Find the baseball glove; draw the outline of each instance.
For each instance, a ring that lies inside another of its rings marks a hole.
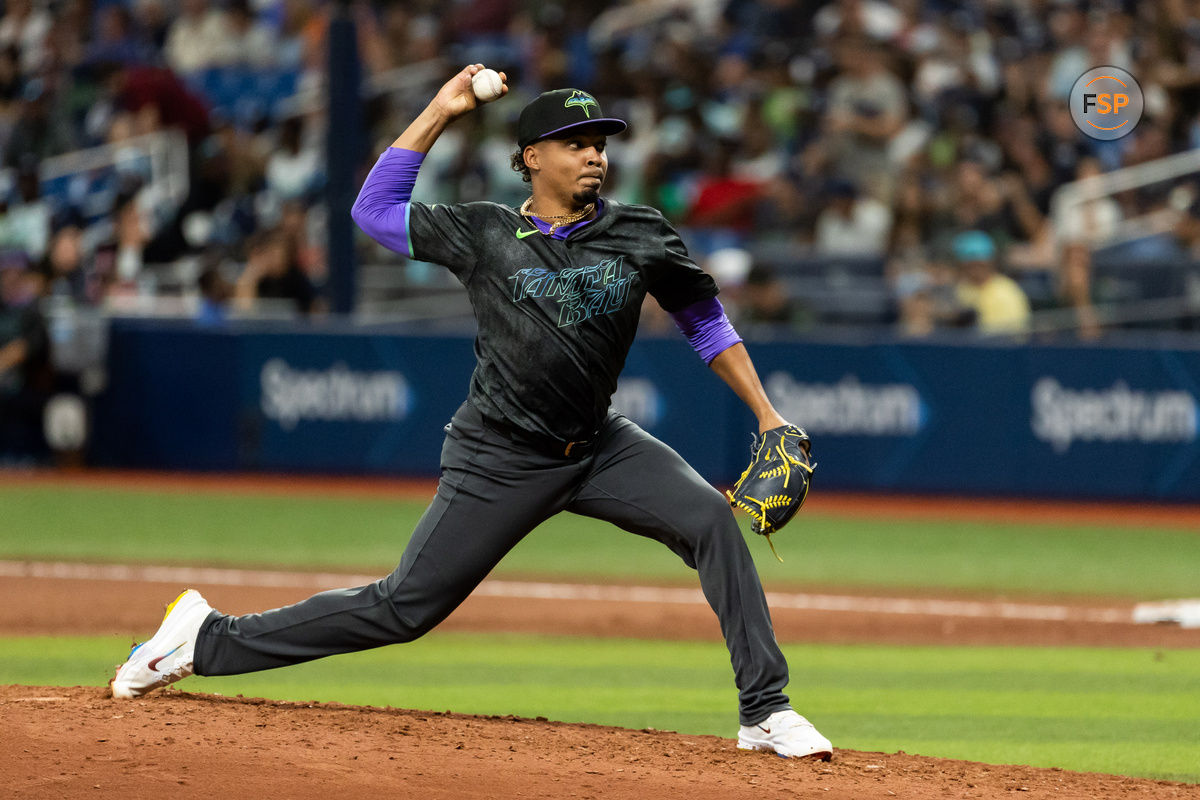
[[[773,553],[778,557],[769,536],[785,525],[800,509],[808,493],[812,473],[816,465],[810,459],[810,438],[804,430],[793,425],[784,425],[754,437],[751,462],[727,496],[732,506],[740,508],[752,517],[752,529],[757,533],[766,536]]]

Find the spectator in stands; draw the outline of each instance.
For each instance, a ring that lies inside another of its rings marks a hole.
[[[837,43],[840,73],[829,84],[827,110],[822,148],[835,176],[853,180],[869,193],[885,201],[890,199],[895,168],[889,157],[889,145],[906,123],[908,101],[905,87],[887,65],[884,50],[862,38],[851,38]]]
[[[333,2],[313,2],[309,13],[301,13],[302,26],[298,31],[303,73],[301,84],[315,88],[320,85],[327,67],[328,53],[327,47],[329,24],[338,5]],[[377,61],[380,51],[378,31],[374,21],[374,12],[367,0],[354,0],[350,4],[351,15],[356,25],[359,52],[364,74],[372,74],[382,66]],[[440,14],[444,16],[448,13],[443,7],[439,7]],[[289,36],[289,50],[296,40]]]
[[[1169,2],[1156,5],[1156,13],[1152,30],[1141,29],[1144,58],[1135,74],[1154,88],[1158,88],[1169,97],[1165,106],[1177,112],[1169,122],[1175,141],[1186,141],[1188,134],[1187,127],[1200,111],[1200,79],[1195,66],[1200,58],[1200,38],[1196,32],[1196,10],[1194,5],[1182,2]]]
[[[227,45],[232,56],[226,63],[261,69],[273,67],[279,63],[278,43],[275,31],[267,24],[256,17],[248,0],[229,0],[226,13],[228,38]]]
[[[759,242],[785,241],[799,248],[809,247],[812,243],[812,235],[815,224],[814,219],[824,199],[818,193],[809,191],[800,179],[785,174],[767,182],[763,187],[755,213],[755,240]]]
[[[444,23],[428,6],[424,8],[409,8],[404,18],[391,17],[385,23],[390,32],[390,40],[405,43],[405,52],[392,56],[401,59],[400,65],[425,61],[438,57],[442,40]],[[385,13],[393,14],[396,9],[406,8],[398,4],[393,4],[384,9]]]
[[[88,292],[88,279],[83,238],[82,221],[77,214],[64,214],[57,219],[47,252],[39,267],[44,285],[43,293],[47,296],[64,298],[76,305],[88,305],[94,301]]]
[[[0,47],[0,118],[5,118],[9,116],[9,112],[20,100],[23,84],[19,60],[19,50],[14,44],[6,47]]]
[[[962,19],[946,15],[935,24],[911,32],[909,46],[915,62],[911,84],[916,105],[927,119],[936,118],[939,112],[951,106],[968,107],[979,117],[987,111],[1000,87],[1000,68],[987,38],[976,36],[962,25]],[[980,125],[986,125],[987,121],[980,119]]]
[[[1168,126],[1163,122],[1151,118],[1142,120],[1137,127],[1130,135],[1130,146],[1124,158],[1124,165],[1132,166],[1160,159],[1170,155],[1172,148]]]
[[[911,169],[902,174],[892,212],[893,218],[889,236],[888,253],[894,257],[914,248],[919,249],[922,259],[933,235],[933,224],[936,207],[935,199],[931,190],[935,183],[932,177],[916,169]]]
[[[138,204],[139,185],[128,185],[119,192],[112,216],[111,225],[102,242],[97,246],[93,261],[93,271],[89,281],[88,291],[98,304],[112,295],[131,296],[139,291],[136,283],[144,265],[144,250],[151,236],[147,223]]]
[[[110,136],[111,141],[119,141],[125,137],[172,129],[184,131],[191,146],[199,145],[210,131],[208,108],[200,98],[169,69],[159,67],[133,66],[111,63],[98,68],[115,111]]]
[[[899,36],[906,24],[903,12],[881,0],[835,0],[823,6],[813,19],[815,29],[823,39],[849,35],[864,36],[876,42],[889,42]]]
[[[1015,173],[998,176],[992,174],[984,164],[968,159],[956,165],[952,189],[944,197],[934,225],[944,233],[965,230],[979,230],[1018,253],[1017,263],[1022,266],[1031,263],[1042,266],[1052,261],[1051,230],[1047,220],[1031,199],[1021,176]],[[1023,245],[1014,249],[1013,244]]]
[[[789,156],[800,143],[800,139],[815,128],[816,111],[810,77],[807,73],[793,68],[796,63],[791,54],[784,51],[766,57],[755,79],[762,82],[761,117],[765,127],[770,131],[778,149]]]
[[[1116,235],[1122,216],[1120,205],[1110,196],[1104,196],[1077,203],[1065,208],[1057,222],[1056,237],[1062,244],[1084,243],[1092,247],[1102,246]],[[1102,172],[1100,161],[1092,156],[1080,161],[1076,179],[1083,180],[1100,176]]]
[[[50,232],[51,212],[49,204],[42,198],[37,163],[31,159],[25,159],[18,170],[14,197],[0,197],[0,250],[15,250],[31,261],[38,261],[45,254]]]
[[[327,267],[323,243],[316,241],[311,232],[314,223],[310,217],[311,211],[303,201],[293,200],[284,203],[281,209],[279,228],[288,243],[290,260],[294,261],[303,273],[314,283],[321,283],[327,276]]]
[[[52,16],[43,4],[35,4],[34,0],[9,0],[5,4],[5,12],[0,21],[0,49],[16,48],[19,57],[20,73],[29,76],[34,75],[43,64],[45,39],[52,25]]]
[[[64,72],[73,71],[77,79],[85,77],[75,69],[86,62],[87,47],[95,30],[91,16],[93,7],[89,0],[58,0],[54,4],[54,20],[45,42],[46,58],[42,69],[45,75],[53,75],[57,80]],[[82,90],[76,99],[85,107],[90,100],[90,89],[84,80],[74,86]]]
[[[933,333],[939,321],[947,316],[946,309],[951,305],[947,300],[945,290],[949,282],[944,275],[944,270],[939,270],[930,262],[924,242],[924,231],[914,207],[919,201],[920,191],[911,187],[901,187],[909,199],[907,203],[911,212],[893,230],[886,272],[896,305],[899,331],[905,337],[923,337]]]
[[[886,253],[893,215],[887,205],[871,197],[863,197],[852,180],[836,179],[829,184],[825,193],[827,205],[817,218],[814,247],[818,254],[828,256],[882,257]]]
[[[201,324],[218,325],[227,320],[230,300],[234,297],[234,289],[223,277],[217,265],[210,265],[201,272],[197,280],[197,285],[200,295],[196,318]]]
[[[728,112],[732,115],[741,114],[744,118],[738,136],[738,147],[734,153],[731,165],[732,172],[740,178],[764,184],[784,175],[787,164],[786,153],[774,138],[771,127],[764,115],[764,109],[759,97],[744,103],[739,100],[729,103]]]
[[[1052,196],[1058,185],[1058,178],[1046,155],[1038,146],[1039,126],[1037,120],[1031,115],[1025,113],[999,129],[997,139],[1002,149],[1003,166],[999,170],[1004,174],[1016,174],[1022,179],[1032,202],[1043,215],[1049,213]]]
[[[1047,215],[1049,198],[1046,199],[1047,208],[1039,207],[1029,190],[1029,180],[1038,173],[1023,174],[1013,171],[999,176],[997,180],[1003,203],[1000,212],[1001,223],[1008,241],[1007,258],[1010,268],[1017,269],[1029,267],[1038,268],[1052,262],[1054,251],[1054,241],[1053,228]]]
[[[278,32],[277,62],[279,67],[291,70],[299,70],[304,64],[306,44],[304,30],[315,14],[315,10],[308,0],[282,0],[277,8],[281,17]],[[400,9],[405,7],[399,4],[394,4],[389,8]]]
[[[204,159],[203,168],[207,175],[221,183],[216,201],[224,197],[250,197],[263,188],[268,161],[275,145],[272,137],[257,136],[237,125],[231,119],[215,114],[212,123],[213,131],[203,144]]]
[[[765,52],[781,49],[787,52],[797,52],[814,26],[813,18],[819,4],[800,0],[733,0],[726,4],[722,13],[725,21],[734,26],[737,31],[736,44],[749,52]],[[872,5],[884,5],[876,0]]]
[[[1094,64],[1104,64],[1108,61],[1090,62],[1086,46],[1087,38],[1092,27],[1105,24],[1099,19],[1089,20],[1085,15],[1082,3],[1066,2],[1049,9],[1048,27],[1055,49],[1048,72],[1045,77],[1047,94],[1052,101],[1063,101],[1068,97],[1076,79]]]
[[[1028,330],[1030,318],[1030,306],[1024,291],[1010,278],[998,272],[996,266],[997,251],[993,239],[983,231],[972,230],[957,234],[953,242],[953,254],[960,270],[956,291],[959,303],[970,315],[976,329],[985,334],[1014,334]]]
[[[1077,326],[1077,335],[1082,339],[1097,339],[1101,334],[1101,324],[1092,300],[1091,283],[1092,269],[1091,248],[1084,242],[1073,242],[1066,245],[1063,249],[1062,262],[1059,270],[1058,293],[1060,302],[1066,307],[1075,310]]]
[[[1041,131],[1038,137],[1037,151],[1046,156],[1053,171],[1055,184],[1061,184],[1071,181],[1077,173],[1080,160],[1090,155],[1089,148],[1072,119],[1069,108],[1066,103],[1052,101],[1043,103],[1039,110]]]
[[[181,0],[181,14],[171,23],[168,31],[164,54],[168,66],[181,75],[189,75],[213,66],[223,65],[229,55],[228,43],[230,32],[229,22],[224,11],[211,5],[210,0]]]
[[[172,9],[169,13],[165,0],[129,0],[133,14],[134,25],[141,30],[142,34],[150,46],[157,60],[163,51],[169,31],[170,22],[168,15],[176,10],[177,3],[171,1]]]
[[[307,199],[322,186],[323,178],[323,154],[314,141],[306,141],[306,125],[304,117],[298,115],[287,118],[280,127],[277,145],[272,151],[267,161],[265,170],[266,186],[277,199],[282,201]]]
[[[1193,259],[1200,260],[1200,186],[1193,183],[1191,187],[1192,201],[1187,210],[1178,221],[1174,233],[1177,240],[1183,251]]]
[[[732,170],[732,162],[737,146],[736,142],[724,139],[709,150],[704,169],[696,182],[695,197],[687,212],[687,224],[694,226],[725,228],[748,234],[754,225],[754,209],[763,188],[761,181],[736,176]]]
[[[312,284],[296,262],[292,260],[288,242],[283,232],[276,228],[258,233],[252,240],[247,249],[247,263],[236,285],[235,294],[235,306],[242,311],[255,311],[259,299],[284,300],[291,301],[299,312],[306,315],[322,309],[319,299]]]
[[[15,110],[15,122],[5,145],[3,166],[16,167],[27,161],[39,162],[50,156],[70,150],[73,145],[72,131],[67,121],[60,117],[56,103],[57,98],[48,84],[39,77],[26,81],[21,98]]]
[[[86,50],[86,60],[93,64],[114,63],[132,65],[153,63],[158,59],[151,43],[135,25],[131,11],[126,5],[119,3],[111,3],[100,8],[97,13],[96,36]]]
[[[900,335],[909,338],[922,338],[930,335],[936,330],[938,317],[933,288],[929,277],[926,273],[914,271],[901,274],[895,283],[894,288],[898,309]]]
[[[42,433],[42,412],[52,389],[53,375],[50,360],[50,344],[45,322],[37,306],[40,290],[40,276],[27,268],[23,258],[16,257],[0,263],[0,459],[38,459],[45,455],[46,448]]]
[[[463,46],[462,58],[471,61],[506,63],[514,54],[512,39],[505,34],[518,10],[518,2],[514,0],[461,0],[451,6],[448,29]]]
[[[738,324],[746,323],[749,327],[758,324],[783,325],[798,327],[802,321],[798,305],[792,300],[784,283],[769,267],[759,264],[752,267],[747,275],[741,296],[742,300],[739,311]]]

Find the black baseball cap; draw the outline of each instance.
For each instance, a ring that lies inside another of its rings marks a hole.
[[[626,130],[627,124],[622,120],[604,116],[599,104],[591,94],[577,89],[566,88],[543,93],[524,108],[519,117],[517,129],[518,145],[522,150],[527,146],[543,139],[565,136],[567,131],[587,125],[594,126],[605,135],[618,134]]]

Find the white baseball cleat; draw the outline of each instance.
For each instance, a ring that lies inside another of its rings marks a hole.
[[[740,726],[737,747],[741,749],[773,752],[784,758],[813,758],[829,762],[833,752],[831,742],[819,733],[807,719],[790,708],[773,714],[757,724]]]
[[[203,623],[213,609],[197,591],[189,589],[180,594],[167,608],[160,626],[152,638],[132,649],[126,662],[118,667],[110,685],[113,698],[132,699],[193,674],[193,661],[196,638]]]

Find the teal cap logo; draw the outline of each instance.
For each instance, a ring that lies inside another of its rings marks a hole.
[[[594,107],[599,108],[597,101],[590,95],[583,91],[575,90],[569,98],[564,102],[564,108],[579,107],[584,111],[586,118],[590,118],[590,107]]]

